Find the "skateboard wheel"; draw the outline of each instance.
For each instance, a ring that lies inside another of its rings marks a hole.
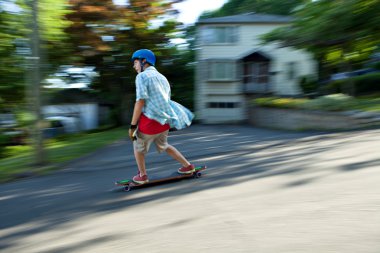
[[[202,173],[200,172],[196,172],[195,177],[197,178],[201,177]]]
[[[129,192],[131,190],[131,186],[129,185],[128,185],[124,187],[124,191],[127,192]]]

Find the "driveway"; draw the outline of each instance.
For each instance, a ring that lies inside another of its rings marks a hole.
[[[49,175],[0,185],[0,251],[5,252],[148,252],[269,252],[333,252],[378,253],[380,249],[380,130],[371,130],[334,133],[307,132],[300,133],[266,130],[245,126],[209,126],[195,125],[185,130],[171,133],[170,142],[195,164],[209,166],[201,179],[188,180],[125,192],[114,188],[113,181],[130,177],[137,173],[130,140],[121,140],[92,154],[72,162],[59,171]],[[164,174],[177,169],[178,165],[165,154],[158,155],[153,149],[146,159],[149,175]]]

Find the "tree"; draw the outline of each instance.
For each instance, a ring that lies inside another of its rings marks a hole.
[[[70,35],[72,42],[75,46],[75,53],[78,57],[77,64],[95,65],[100,74],[99,81],[92,86],[101,96],[104,102],[112,105],[116,123],[121,124],[129,122],[133,100],[133,95],[135,90],[134,83],[135,74],[131,66],[130,58],[133,52],[141,47],[148,48],[154,51],[159,59],[157,65],[161,66],[170,56],[166,53],[170,51],[169,42],[172,33],[177,30],[177,22],[168,20],[161,23],[157,22],[153,24],[153,20],[157,20],[166,15],[171,15],[175,13],[172,4],[181,1],[164,1],[130,0],[126,6],[115,6],[111,0],[102,0],[89,2],[82,0],[70,1],[72,13],[66,16],[73,24],[66,30]]]
[[[219,9],[211,12],[206,12],[201,15],[200,18],[207,18],[234,15],[251,12],[267,14],[285,15],[289,15],[296,7],[305,2],[305,0],[286,0],[282,1],[274,0],[230,0]]]
[[[306,49],[312,52],[315,56],[322,64],[331,63],[339,63],[344,71],[351,71],[353,62],[358,61],[364,61],[380,42],[380,10],[380,4],[379,0],[340,0],[334,1],[320,0],[307,3],[294,14],[295,20],[290,26],[280,28],[273,31],[263,37],[265,42],[279,41],[284,46],[292,46]]]
[[[2,64],[0,66],[0,100],[1,102],[0,107],[4,110],[15,106],[24,96],[24,88],[22,58],[16,54],[16,39],[21,37],[21,27],[15,18],[13,14],[0,8],[0,56],[2,60]]]
[[[3,103],[7,109],[18,108],[20,104],[24,102],[25,96],[25,77],[24,73],[26,64],[25,57],[29,57],[31,52],[30,41],[28,36],[32,29],[30,0],[20,0],[15,3],[3,0],[2,3],[12,4],[13,8],[5,9],[0,9],[0,54],[3,63],[0,67],[0,96],[4,102]],[[67,0],[39,0],[39,19],[41,44],[40,47],[42,52],[43,70],[42,75],[46,75],[50,71],[70,57],[70,46],[67,45],[67,41],[64,33],[63,28],[68,25],[68,21],[63,19],[63,15],[67,12],[65,4]]]

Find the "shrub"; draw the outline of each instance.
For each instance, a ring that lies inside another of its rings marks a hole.
[[[364,75],[353,77],[348,79],[332,81],[324,87],[324,91],[329,94],[338,93],[346,93],[352,95],[352,91],[350,85],[354,85],[355,95],[359,95],[371,93],[378,92],[380,91],[380,73],[372,73]]]
[[[335,81],[329,82],[329,83],[325,85],[322,89],[322,92],[325,94],[330,94],[343,93],[342,88],[341,88],[346,81],[347,80],[337,80]]]
[[[373,63],[371,66],[372,68],[380,70],[380,60],[379,62]]]
[[[342,94],[332,94],[334,95],[329,95],[320,97],[316,99],[310,100],[308,102],[301,105],[300,108],[304,109],[313,110],[339,111],[344,110],[345,110],[352,107],[356,104],[356,102],[354,98],[350,96]]]
[[[380,73],[372,73],[366,75],[354,77],[355,86],[357,94],[363,94],[375,92],[379,92],[380,90]]]
[[[263,98],[258,98],[253,101],[253,104],[265,107],[284,108],[299,108],[299,106],[307,101],[307,99],[303,99],[299,98],[296,99],[292,98],[284,98],[270,97],[267,97]]]
[[[317,92],[318,88],[318,84],[317,80],[314,76],[308,75],[304,76],[303,76],[300,78],[299,85],[302,90],[304,94],[309,94]]]
[[[10,141],[10,138],[6,135],[4,135],[4,134],[0,132],[0,159],[5,157],[5,149],[7,145]]]
[[[343,94],[334,94],[332,95],[322,96],[315,99],[285,98],[278,98],[274,97],[260,98],[254,100],[253,103],[258,106],[267,107],[297,109],[315,110],[330,111],[338,111],[349,110],[353,108],[356,108],[363,102],[350,96]]]

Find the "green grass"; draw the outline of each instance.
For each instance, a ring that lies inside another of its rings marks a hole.
[[[45,149],[48,162],[47,166],[40,166],[38,167],[32,166],[33,160],[33,148],[30,146],[14,146],[6,147],[5,153],[8,154],[6,158],[0,160],[0,182],[8,181],[15,177],[18,174],[33,172],[39,174],[59,168],[60,164],[75,159],[92,152],[119,139],[127,136],[127,129],[123,128],[118,128],[101,132],[86,133],[65,135],[58,138],[45,141]]]
[[[359,110],[367,111],[380,112],[380,97],[378,98],[371,98],[373,99],[367,98],[359,98],[358,101],[357,105],[353,106],[352,109]]]
[[[252,103],[259,106],[276,108],[293,109],[319,110],[324,111],[339,111],[356,110],[365,111],[380,112],[380,97],[375,97],[373,96],[369,97],[355,98],[340,94],[331,95],[320,97],[316,99],[294,98],[285,98],[271,97],[259,98],[255,99]]]

